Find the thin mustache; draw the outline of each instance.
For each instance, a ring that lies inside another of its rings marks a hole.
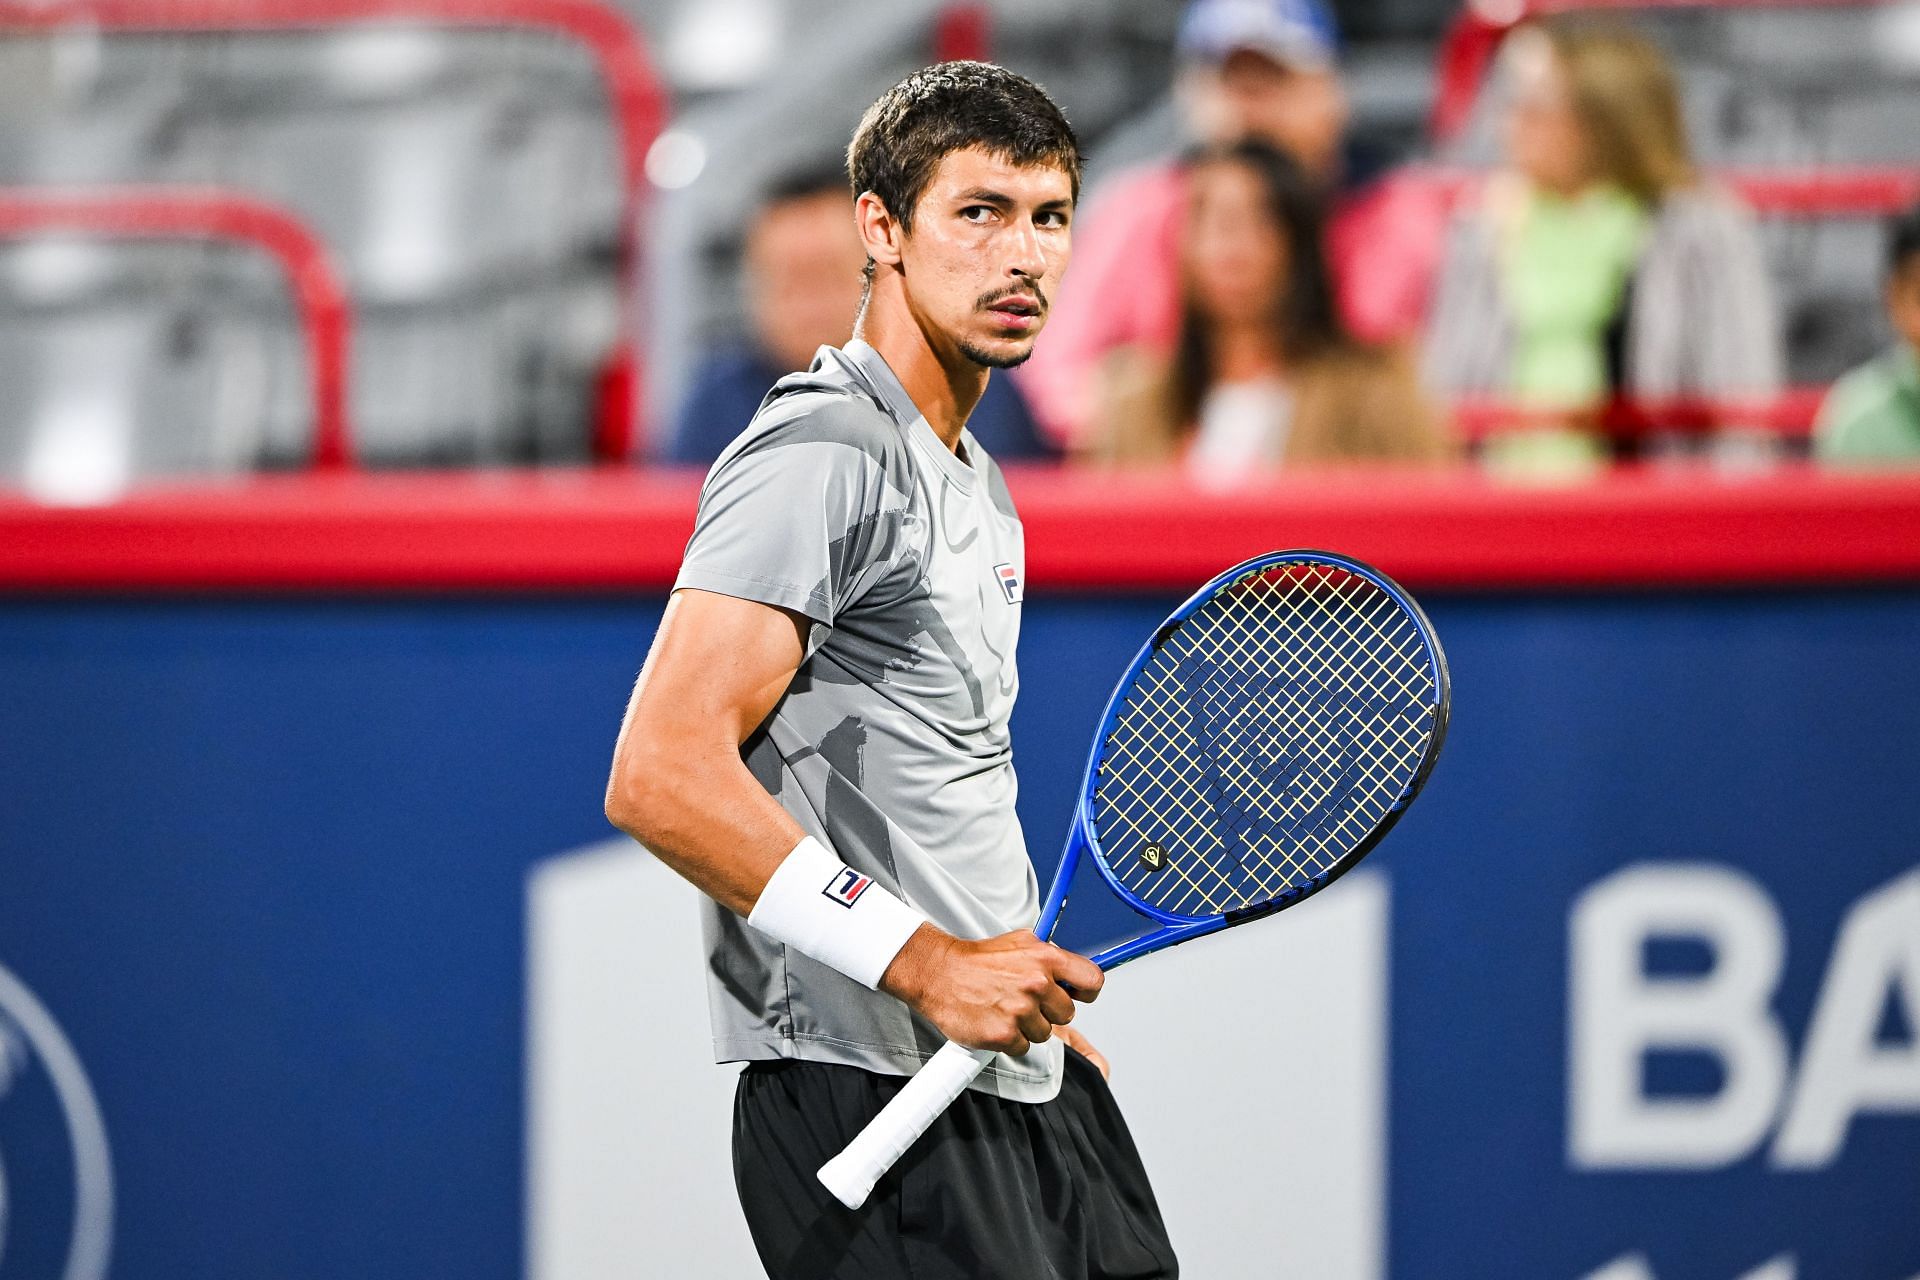
[[[1035,298],[1042,313],[1046,312],[1050,305],[1046,296],[1039,286],[1031,284],[1011,287],[982,296],[976,303],[976,309],[981,310],[989,309],[999,302],[1023,294],[1030,294]]]

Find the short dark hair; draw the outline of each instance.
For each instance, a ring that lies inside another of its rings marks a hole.
[[[1083,159],[1076,136],[1062,111],[1038,84],[1000,66],[976,61],[952,61],[917,70],[885,92],[864,114],[847,151],[847,170],[855,198],[871,190],[906,230],[911,231],[913,211],[944,155],[977,146],[1017,166],[1052,165],[1064,171],[1071,181],[1073,198],[1078,199]]]
[[[1904,212],[1895,216],[1888,222],[1888,246],[1887,271],[1890,278],[1900,273],[1912,259],[1920,255],[1920,203]]]

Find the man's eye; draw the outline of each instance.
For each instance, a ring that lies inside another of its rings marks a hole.
[[[984,222],[996,213],[990,206],[977,205],[964,208],[961,212],[961,216],[971,222]]]
[[[1041,226],[1051,229],[1057,229],[1064,228],[1067,224],[1066,215],[1057,211],[1039,214],[1037,220]]]

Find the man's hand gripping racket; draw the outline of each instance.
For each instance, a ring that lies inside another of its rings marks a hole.
[[[1101,969],[1272,913],[1305,899],[1353,866],[1385,835],[1423,785],[1444,740],[1449,710],[1449,680],[1443,651],[1423,611],[1395,582],[1360,562],[1322,551],[1276,552],[1236,566],[1207,583],[1156,630],[1116,687],[1095,738],[1066,850],[1034,933],[1050,940],[1083,857],[1090,854],[1106,886],[1149,923],[1147,932],[1091,956]],[[995,1056],[948,1042],[818,1177],[848,1207],[860,1208],[878,1180]]]

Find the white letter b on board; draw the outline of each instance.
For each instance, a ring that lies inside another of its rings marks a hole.
[[[1570,925],[1569,1156],[1575,1167],[1707,1168],[1733,1163],[1752,1151],[1765,1136],[1776,1110],[1787,1072],[1788,1046],[1769,1005],[1784,962],[1783,929],[1771,899],[1750,878],[1723,867],[1700,864],[1639,864],[1596,883],[1575,901]],[[1642,1090],[1642,1065],[1648,1049],[1704,1051],[1717,1059],[1725,1072],[1722,1089],[1707,1097],[1649,1098]],[[1643,969],[1645,942],[1655,936],[1698,939],[1712,952],[1711,968],[1701,975],[1650,977]]]

